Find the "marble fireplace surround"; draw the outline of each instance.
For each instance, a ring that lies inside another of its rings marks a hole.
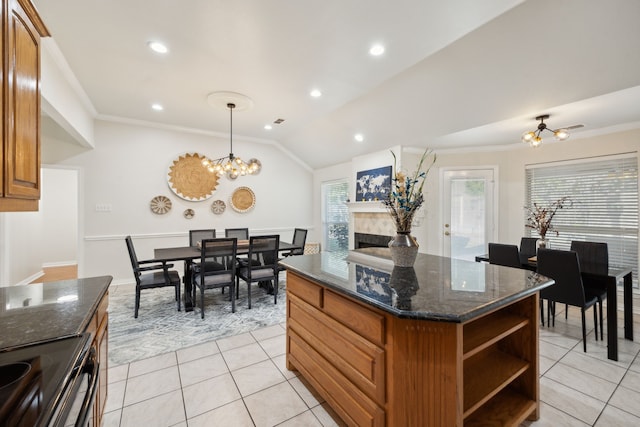
[[[393,221],[381,202],[353,202],[347,203],[349,214],[349,249],[354,249],[356,246],[355,233],[359,233],[378,236],[382,239],[386,239],[387,243],[395,233],[395,226]]]

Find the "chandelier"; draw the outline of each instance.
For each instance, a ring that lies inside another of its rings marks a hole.
[[[251,158],[248,162],[243,161],[240,157],[236,157],[233,153],[233,110],[237,105],[229,101],[226,105],[230,113],[230,151],[229,155],[213,160],[206,158],[202,160],[202,164],[212,173],[216,173],[219,177],[226,175],[228,179],[235,180],[238,176],[251,175],[257,175],[261,169],[261,164],[259,160],[255,158]]]
[[[570,135],[567,128],[563,128],[555,130],[548,128],[544,121],[549,118],[549,115],[542,115],[535,118],[540,121],[536,130],[525,132],[522,136],[522,141],[529,144],[532,147],[537,147],[542,144],[543,140],[542,141],[541,133],[545,130],[554,134],[555,138],[560,141],[566,140]],[[572,127],[578,127],[577,125]]]

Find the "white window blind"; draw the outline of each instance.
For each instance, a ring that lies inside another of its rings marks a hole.
[[[572,240],[603,242],[608,243],[609,265],[633,268],[634,283],[637,287],[638,259],[638,175],[637,154],[612,156],[550,165],[542,165],[528,166],[526,170],[526,189],[525,202],[530,206],[535,202],[539,204],[548,204],[568,195],[574,203],[569,209],[559,209],[552,223],[559,235],[553,232],[547,234],[551,248],[568,250]],[[537,236],[536,231],[527,228],[529,236]]]
[[[324,251],[344,251],[348,250],[348,229],[349,215],[346,203],[348,196],[348,185],[347,181],[337,181],[322,183],[323,202],[323,217]]]

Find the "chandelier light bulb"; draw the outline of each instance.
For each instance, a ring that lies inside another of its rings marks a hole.
[[[522,141],[526,143],[528,143],[535,138],[535,134],[533,131],[529,131],[522,134]]]
[[[531,147],[535,148],[541,145],[542,143],[542,138],[541,138],[538,136],[531,139],[530,144]]]
[[[560,141],[561,141],[565,140],[569,138],[569,134],[567,130],[565,129],[560,129],[554,132],[554,134],[556,139]]]

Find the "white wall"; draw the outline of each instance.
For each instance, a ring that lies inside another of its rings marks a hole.
[[[253,234],[277,233],[285,240],[291,240],[294,227],[312,228],[312,174],[272,144],[234,138],[234,154],[245,158],[256,157],[263,163],[260,175],[241,177],[232,182],[223,177],[212,197],[206,201],[194,202],[183,200],[173,193],[167,183],[168,168],[179,155],[188,152],[197,152],[214,158],[228,154],[229,142],[227,138],[145,126],[101,121],[95,121],[95,148],[60,161],[60,165],[79,167],[82,172],[80,213],[83,226],[80,233],[83,244],[83,261],[79,266],[79,274],[86,277],[106,274],[114,276],[114,283],[132,281],[132,273],[124,241],[125,235],[132,235],[139,259],[151,258],[155,247],[181,246],[187,243],[189,229],[216,228],[221,234],[226,227],[249,227]],[[248,213],[237,213],[229,205],[229,199],[235,189],[245,185],[254,191],[256,198],[255,208]],[[151,199],[158,195],[169,196],[173,205],[171,211],[164,215],[153,214],[149,206]],[[228,207],[222,215],[214,215],[210,209],[212,200],[224,200]],[[188,208],[195,210],[195,218],[184,219],[183,211]],[[107,205],[112,209],[108,212],[96,211],[96,205]],[[45,143],[65,144],[57,140]]]
[[[73,169],[49,168],[45,166],[42,170],[42,194],[40,208],[40,213],[43,217],[43,224],[41,242],[43,265],[45,267],[76,264],[78,247],[77,243],[78,233],[78,171]]]
[[[40,246],[42,240],[43,218],[40,212],[10,212],[1,214],[0,226],[3,245],[0,251],[0,270],[2,275],[0,279],[0,286],[8,286],[23,283],[28,283],[42,274],[43,252]]]

